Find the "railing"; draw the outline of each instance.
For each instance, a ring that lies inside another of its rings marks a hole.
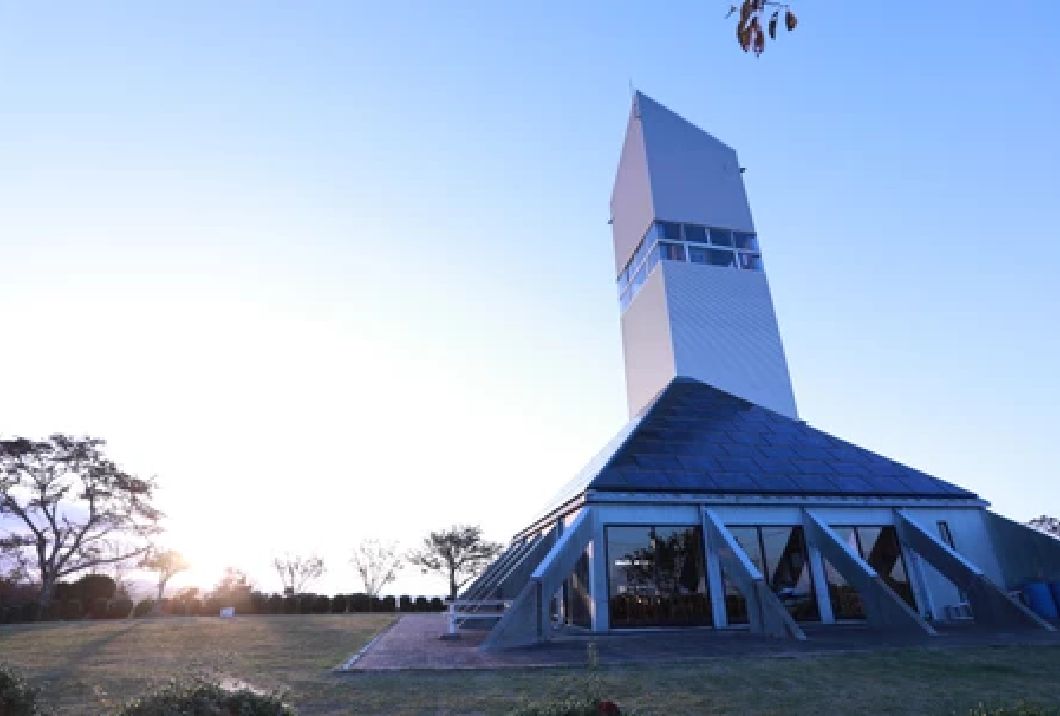
[[[495,599],[474,600],[468,599],[449,600],[447,614],[447,636],[454,637],[458,634],[459,625],[465,621],[489,619],[499,619],[507,608],[511,606],[513,600]]]

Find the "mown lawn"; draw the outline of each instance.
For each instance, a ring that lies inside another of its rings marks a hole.
[[[260,616],[223,620],[212,618],[178,618],[44,624],[0,627],[0,659],[18,668],[46,693],[60,713],[97,715],[109,706],[171,677],[199,673],[230,677],[267,689],[286,688],[301,714],[426,714],[505,713],[529,699],[576,689],[590,679],[597,679],[603,690],[622,706],[644,714],[965,714],[977,704],[1012,705],[1022,701],[1060,708],[1060,647],[913,649],[877,653],[787,658],[732,658],[693,664],[605,667],[590,676],[587,669],[535,669],[480,672],[335,673],[331,671],[392,619],[385,615],[316,615],[312,616]]]

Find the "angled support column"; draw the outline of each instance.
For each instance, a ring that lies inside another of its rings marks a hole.
[[[856,553],[818,516],[809,510],[803,510],[803,523],[808,542],[819,550],[825,559],[854,587],[861,599],[868,623],[875,628],[894,630],[898,629],[918,631],[934,636],[936,631],[889,587],[873,568]]]
[[[511,606],[493,628],[482,645],[482,649],[489,649],[531,645],[545,641],[549,638],[550,621],[548,612],[549,601],[572,571],[585,549],[593,538],[595,514],[591,507],[586,507],[563,533],[532,572],[528,581]]]
[[[704,508],[703,513],[703,527],[708,551],[715,555],[722,571],[730,578],[743,595],[747,605],[749,621],[753,632],[783,638],[806,639],[805,634],[766,583],[764,577],[739,546],[720,518],[712,510]],[[712,602],[719,598],[724,599],[724,592],[712,595]]]
[[[977,623],[994,626],[1031,626],[1055,632],[1055,627],[1040,617],[989,580],[980,569],[922,527],[905,510],[895,510],[895,517],[899,539],[958,588],[966,593],[971,604],[974,619]]]

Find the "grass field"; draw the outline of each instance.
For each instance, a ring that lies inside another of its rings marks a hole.
[[[48,695],[50,704],[66,714],[95,714],[170,677],[198,673],[235,678],[266,689],[285,688],[301,714],[506,713],[527,699],[575,688],[589,678],[585,669],[536,669],[484,672],[427,672],[380,674],[336,674],[331,671],[392,619],[384,615],[316,615],[312,616],[261,616],[222,620],[210,618],[178,618],[44,624],[0,627],[0,660],[18,668]],[[954,714],[966,714],[975,704],[1010,705],[1022,701],[1060,708],[1060,647],[915,649],[868,654],[765,659],[737,658],[695,664],[600,668],[596,675],[606,692],[621,705],[642,714]]]

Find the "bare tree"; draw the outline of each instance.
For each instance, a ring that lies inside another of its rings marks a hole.
[[[1042,515],[1027,522],[1027,526],[1054,537],[1060,538],[1060,518],[1052,517],[1046,515]]]
[[[155,487],[153,480],[140,478],[121,469],[103,453],[105,440],[56,434],[41,442],[22,438],[0,441],[0,541],[31,554],[41,586],[38,605],[42,611],[51,603],[57,581],[68,575],[141,556],[148,548],[145,539],[159,531],[158,521],[163,514],[151,504]],[[106,552],[106,543],[123,537],[134,540],[118,554]]]
[[[502,545],[483,539],[481,527],[456,525],[446,530],[430,533],[425,539],[421,549],[411,552],[408,557],[410,563],[419,566],[423,572],[434,571],[448,575],[450,599],[455,599],[459,589],[488,564],[502,549]]]
[[[274,559],[273,564],[280,577],[285,594],[290,595],[301,593],[307,584],[314,580],[318,579],[326,572],[323,560],[319,556],[311,555],[305,556],[288,554]]]
[[[154,549],[139,562],[140,567],[157,575],[157,600],[162,601],[168,581],[177,574],[188,569],[190,565],[183,555],[175,550],[169,549],[160,550]]]
[[[392,542],[385,542],[373,539],[364,540],[356,547],[350,560],[359,574],[367,594],[374,597],[378,597],[383,588],[395,581],[398,572],[403,565],[403,559],[398,553],[396,544]]]

